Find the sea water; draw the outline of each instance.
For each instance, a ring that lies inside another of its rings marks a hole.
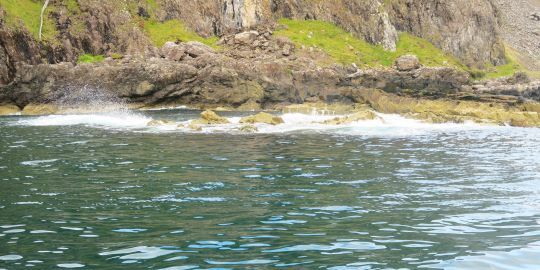
[[[283,114],[285,124],[274,126],[257,124],[258,132],[251,134],[238,133],[239,119],[249,113],[219,113],[229,118],[232,124],[210,127],[197,131],[176,127],[198,117],[198,111],[176,109],[140,112],[119,111],[114,113],[40,116],[13,116],[0,118],[0,269],[289,269],[540,269],[540,129],[458,124],[427,124],[393,115],[380,115],[383,120],[363,121],[342,126],[330,126],[317,123],[334,116]],[[177,124],[154,127],[146,126],[151,119],[169,119]]]

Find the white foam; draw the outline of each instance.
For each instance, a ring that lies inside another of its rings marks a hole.
[[[33,126],[61,126],[82,125],[98,127],[121,128],[145,128],[147,124],[152,118],[137,114],[126,113],[118,112],[120,113],[100,114],[91,114],[69,115],[51,115],[38,117],[36,118],[19,120],[17,124]]]
[[[403,117],[398,115],[384,114],[377,114],[381,119],[359,121],[342,125],[332,125],[322,124],[322,122],[340,116],[336,115],[326,115],[290,113],[281,115],[285,123],[280,125],[256,124],[258,134],[271,134],[292,132],[333,134],[359,136],[374,136],[393,137],[414,136],[440,132],[457,132],[467,130],[474,130],[490,128],[509,128],[507,127],[487,126],[473,123],[457,124],[453,123],[441,124],[433,124]],[[59,126],[82,125],[99,128],[112,128],[133,130],[157,133],[162,132],[207,133],[229,133],[240,134],[239,128],[244,125],[239,123],[241,117],[229,117],[230,124],[202,126],[202,131],[197,131],[187,128],[178,128],[177,124],[188,125],[191,120],[166,125],[149,127],[147,123],[153,119],[140,112],[122,112],[99,114],[55,115],[28,118],[19,120],[16,124],[34,126]]]

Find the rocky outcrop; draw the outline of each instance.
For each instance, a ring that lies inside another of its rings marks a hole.
[[[262,112],[255,115],[250,116],[240,119],[240,123],[247,124],[251,124],[260,123],[272,125],[278,125],[284,123],[284,121],[281,117],[272,115],[268,113]]]
[[[386,1],[378,0],[348,0],[326,1],[296,0],[161,0],[154,5],[142,0],[116,1],[94,0],[90,1],[76,1],[76,6],[65,1],[53,1],[50,5],[48,18],[56,27],[53,40],[38,42],[26,29],[7,27],[1,18],[7,17],[0,8],[0,72],[0,84],[6,84],[13,79],[18,63],[33,64],[45,63],[74,62],[81,53],[110,55],[114,54],[156,56],[157,52],[145,31],[145,24],[175,19],[182,21],[187,27],[206,37],[214,35],[222,37],[227,34],[234,34],[251,29],[271,29],[275,27],[279,18],[313,19],[331,22],[373,44],[379,44],[388,50],[395,50],[399,31],[405,31],[427,39],[445,51],[456,56],[472,66],[478,66],[488,62],[499,64],[504,62],[504,51],[499,38],[496,12],[488,0],[415,1],[401,0]],[[283,53],[289,55],[289,49],[285,47]]]
[[[470,66],[480,67],[487,62],[497,65],[505,63],[504,47],[499,37],[499,27],[496,9],[489,0],[455,0],[451,1],[439,0],[392,0],[390,4],[390,12],[393,23],[398,30],[404,31],[429,40],[444,51],[457,57]]]

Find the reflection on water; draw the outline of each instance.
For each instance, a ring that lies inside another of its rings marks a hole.
[[[195,269],[268,269],[279,268],[302,269],[539,269],[540,262],[540,130],[503,127],[418,127],[410,134],[404,125],[379,126],[365,123],[342,130],[321,130],[316,127],[284,133],[272,132],[252,135],[216,134],[193,134],[181,132],[141,132],[139,123],[113,123],[117,128],[95,128],[95,119],[66,125],[65,118],[54,125],[39,125],[33,122],[43,118],[5,117],[0,120],[0,269]],[[156,111],[140,117],[146,119],[162,117],[184,121],[195,117],[196,113],[172,111]]]

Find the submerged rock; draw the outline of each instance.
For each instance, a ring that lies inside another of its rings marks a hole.
[[[272,115],[268,113],[262,112],[258,113],[258,114],[242,118],[239,123],[249,123],[247,124],[261,123],[273,125],[283,124],[285,122],[284,121],[281,117]]]
[[[29,104],[24,107],[24,108],[22,112],[23,115],[44,115],[55,114],[59,112],[60,110],[57,105],[47,104]]]
[[[156,119],[149,121],[147,124],[147,126],[152,127],[160,126],[171,125],[176,125],[176,123],[174,121],[162,119]]]
[[[321,122],[322,124],[333,125],[340,125],[349,124],[355,122],[369,120],[382,119],[378,116],[377,116],[375,112],[371,110],[367,110],[358,112],[355,113],[347,116],[341,117],[337,117],[333,119],[328,120]]]
[[[204,125],[223,124],[227,124],[231,122],[226,118],[220,116],[213,111],[209,110],[205,111],[201,113],[201,118],[199,119],[194,120],[190,122],[190,125]]]
[[[258,128],[256,126],[252,125],[245,125],[241,127],[238,130],[245,133],[254,133],[258,131]]]
[[[21,112],[20,108],[18,106],[11,104],[6,104],[4,105],[0,105],[0,115],[9,115],[19,113]]]

